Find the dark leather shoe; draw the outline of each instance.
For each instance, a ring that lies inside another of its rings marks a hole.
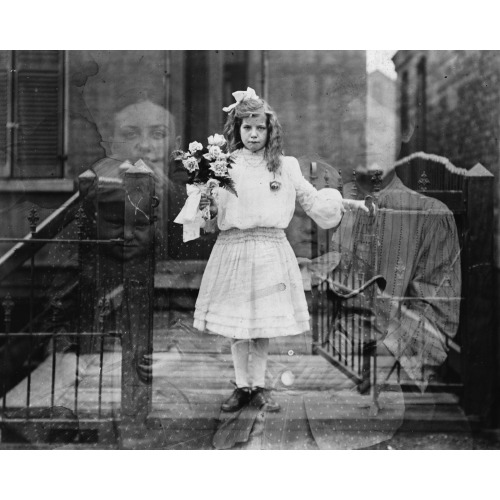
[[[222,411],[229,412],[234,412],[239,410],[249,403],[251,399],[252,393],[248,386],[243,388],[236,388],[233,393],[221,406]]]
[[[260,387],[257,387],[252,390],[252,405],[257,406],[257,407],[269,412],[278,412],[281,408],[279,404],[275,401],[274,401],[270,395],[270,391]]]

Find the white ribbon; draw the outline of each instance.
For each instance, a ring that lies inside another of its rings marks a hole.
[[[223,108],[223,111],[228,113],[234,108],[241,102],[245,100],[251,99],[255,99],[255,100],[259,99],[259,95],[258,97],[253,88],[247,87],[247,91],[237,91],[232,94],[236,101],[236,102],[228,106]]]
[[[200,186],[195,184],[186,184],[186,188],[188,197],[181,211],[173,222],[183,225],[183,242],[194,240],[200,236],[200,229],[204,221],[203,220],[202,213],[199,209],[200,199],[201,201],[202,190]]]

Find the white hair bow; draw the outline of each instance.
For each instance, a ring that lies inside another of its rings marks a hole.
[[[254,89],[247,87],[247,91],[237,91],[232,94],[236,101],[236,102],[228,106],[223,108],[223,111],[228,113],[234,108],[241,102],[245,100],[252,99],[256,100],[260,97],[256,94]]]

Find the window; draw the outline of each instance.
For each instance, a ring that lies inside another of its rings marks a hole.
[[[215,133],[221,133],[227,114],[222,112],[222,107],[226,106],[234,101],[232,94],[235,90],[246,88],[248,80],[248,62],[247,51],[186,51],[186,102],[185,141],[189,142],[193,140],[204,141],[208,135]]]
[[[185,93],[186,99],[185,134],[184,141],[186,145],[192,140],[202,141],[208,136],[209,106],[209,92],[215,93],[218,91],[212,87],[209,80],[210,76],[209,53],[204,51],[186,51],[186,89]]]
[[[246,89],[248,85],[248,56],[247,51],[238,50],[240,51],[224,51],[223,76],[222,102],[226,106],[234,101],[232,94],[235,90]],[[221,110],[222,116],[222,121],[224,124],[227,114]]]
[[[60,51],[0,51],[0,126],[3,131],[0,135],[0,176],[6,178],[63,178],[64,156],[64,139],[63,135],[64,117],[64,54]]]

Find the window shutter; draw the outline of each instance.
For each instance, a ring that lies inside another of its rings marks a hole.
[[[9,175],[7,162],[8,156],[7,157],[8,131],[7,125],[8,119],[8,78],[10,70],[10,51],[1,50],[0,53],[0,178]]]
[[[14,133],[13,177],[24,178],[57,178],[63,175],[63,53],[59,51],[15,51],[14,56],[15,75],[14,80],[14,120],[15,124]]]

